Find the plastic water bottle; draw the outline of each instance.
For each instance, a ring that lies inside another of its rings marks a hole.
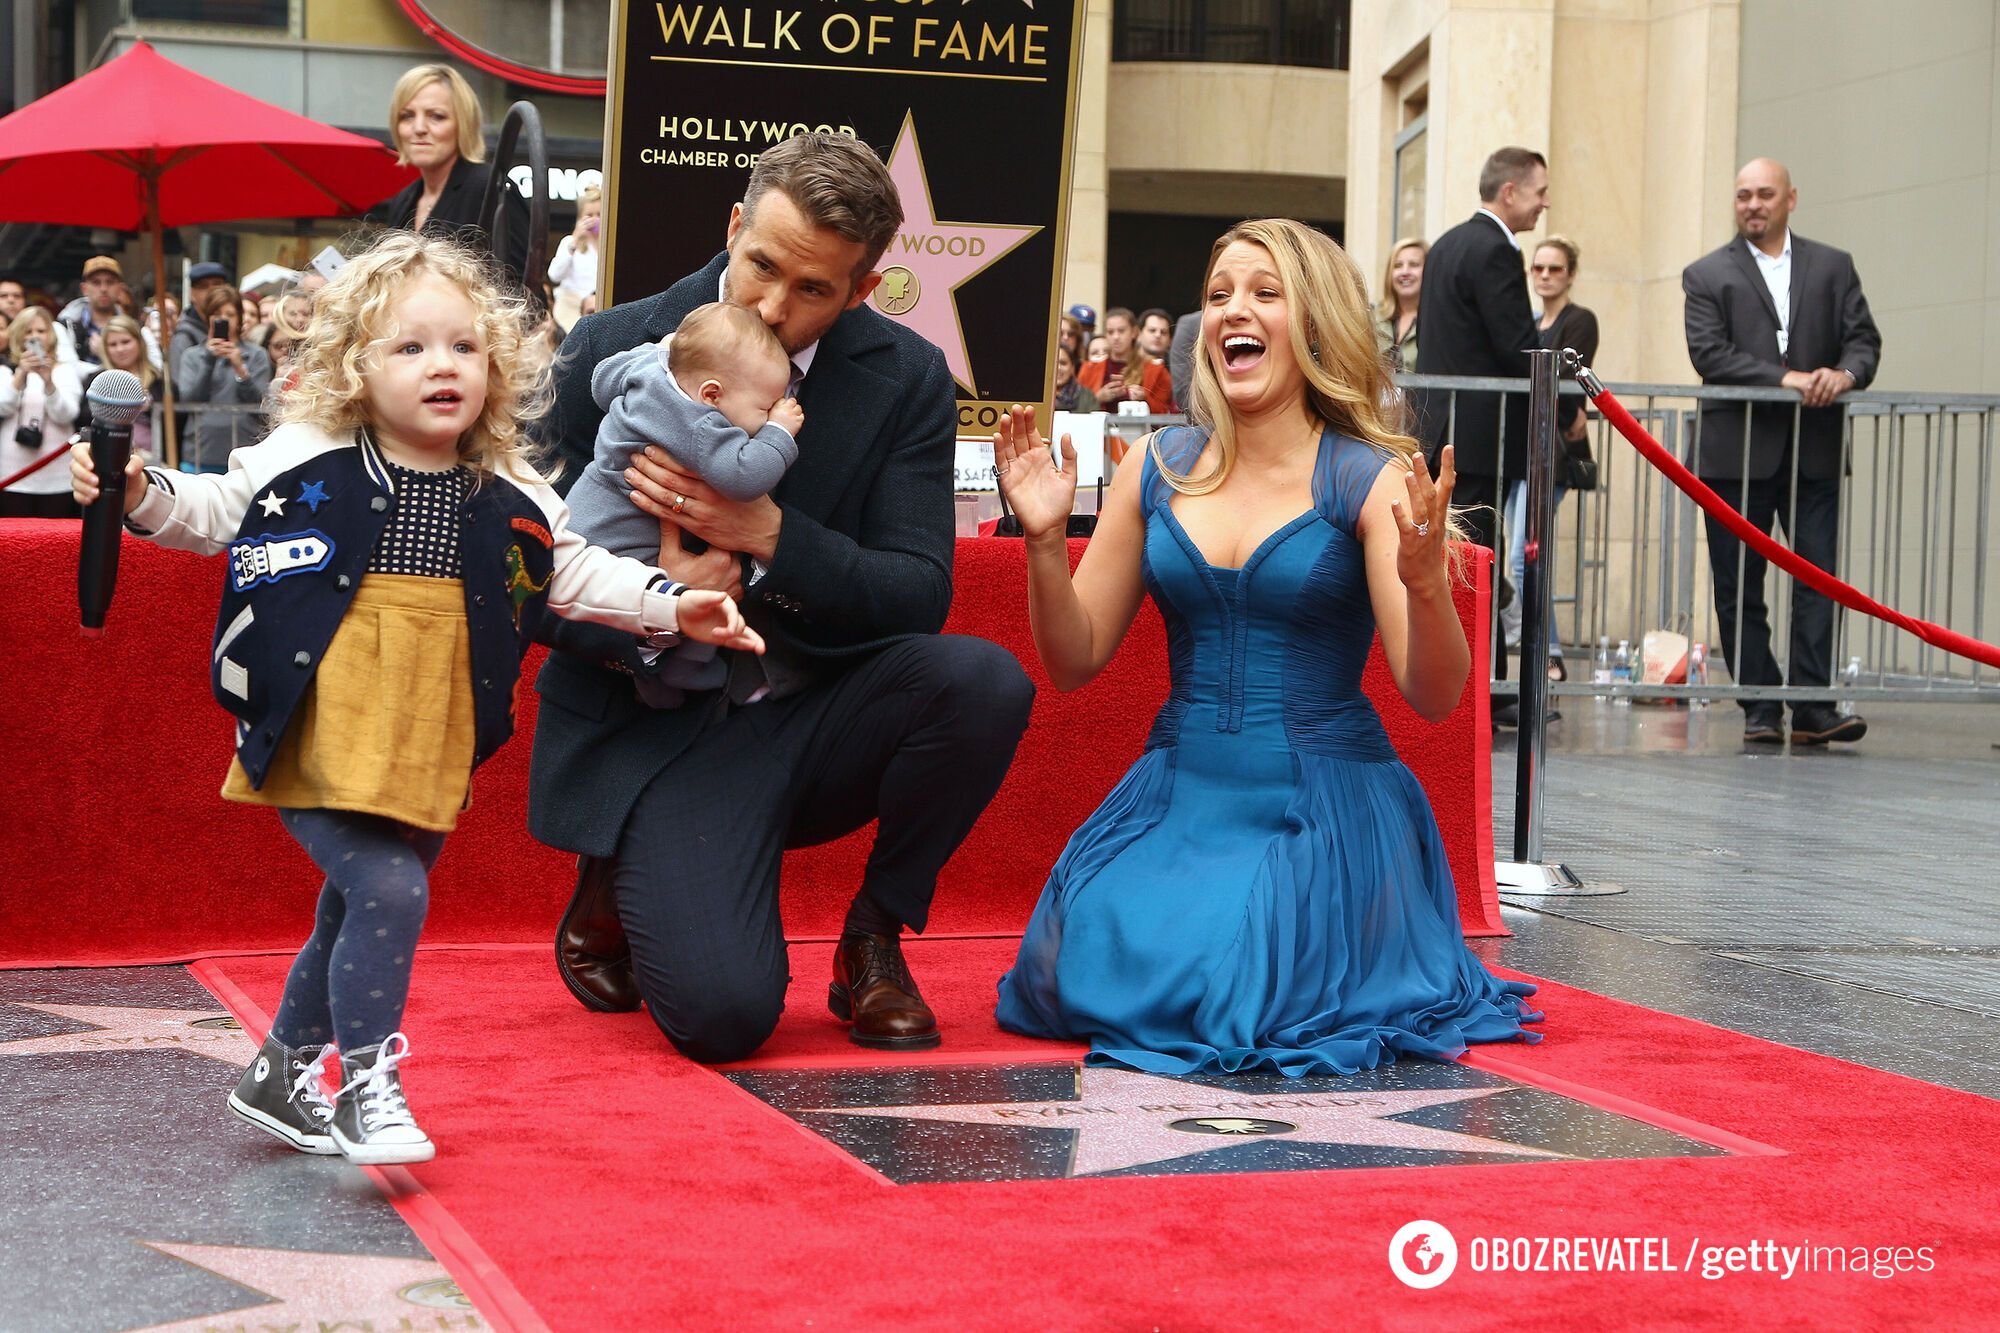
[[[1613,684],[1630,686],[1634,680],[1634,664],[1629,640],[1621,639],[1613,662],[1611,676]],[[1615,695],[1614,702],[1621,705],[1628,705],[1631,701],[1629,694]]]
[[[1858,689],[1862,671],[1861,657],[1852,655],[1841,675],[1841,685],[1848,695],[1838,701],[1837,712],[1842,718],[1855,715],[1855,703],[1852,692]]]
[[[1592,662],[1591,682],[1595,685],[1605,686],[1611,684],[1612,674],[1612,660],[1608,636],[1600,636]],[[1606,692],[1597,694],[1595,698],[1600,701],[1608,699],[1610,695]]]
[[[1705,644],[1697,642],[1691,646],[1688,657],[1687,684],[1697,691],[1708,684],[1707,650]],[[1696,692],[1690,694],[1690,706],[1696,708],[1706,708],[1709,702],[1706,695]]]

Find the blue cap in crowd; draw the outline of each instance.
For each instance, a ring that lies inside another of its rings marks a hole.
[[[1097,313],[1094,308],[1086,304],[1079,303],[1069,307],[1067,313],[1081,324],[1087,328],[1094,328],[1097,322]]]
[[[228,272],[221,263],[210,261],[194,263],[188,270],[188,280],[191,284],[210,279],[228,280]]]

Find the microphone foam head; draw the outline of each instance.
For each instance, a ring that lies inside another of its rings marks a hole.
[[[137,376],[123,370],[105,369],[93,378],[87,393],[93,419],[114,425],[128,424],[147,407],[148,396]]]

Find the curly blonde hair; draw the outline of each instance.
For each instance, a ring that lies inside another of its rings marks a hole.
[[[1377,348],[1365,280],[1349,255],[1326,234],[1290,218],[1247,220],[1229,229],[1215,243],[1203,273],[1210,275],[1226,247],[1242,240],[1270,253],[1286,298],[1290,351],[1303,375],[1305,407],[1322,424],[1387,453],[1407,469],[1427,468],[1419,442],[1391,420],[1401,401]],[[1201,477],[1176,472],[1161,455],[1158,433],[1151,445],[1155,468],[1176,492],[1193,495],[1212,493],[1226,481],[1235,461],[1234,416],[1211,357],[1206,325],[1196,344],[1189,420],[1208,430],[1217,450],[1215,465]],[[1452,537],[1463,540],[1466,531],[1454,514],[1448,520]]]
[[[404,231],[389,231],[349,261],[315,297],[311,324],[292,352],[296,378],[280,403],[279,418],[283,423],[304,422],[336,435],[368,428],[364,384],[375,356],[393,333],[392,308],[406,287],[421,276],[437,276],[463,293],[471,303],[489,364],[485,400],[479,415],[458,442],[459,457],[481,482],[503,471],[540,476],[536,448],[524,427],[548,411],[549,379],[546,365],[523,353],[532,326],[527,304],[498,279],[486,257],[456,242]]]

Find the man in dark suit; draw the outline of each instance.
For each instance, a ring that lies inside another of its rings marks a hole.
[[[540,840],[584,854],[577,891],[558,931],[558,968],[581,1003],[603,1011],[646,1007],[676,1048],[698,1061],[721,1062],[747,1057],[775,1029],[789,977],[777,899],[781,851],[834,839],[879,819],[879,831],[836,952],[829,1004],[859,1045],[909,1050],[938,1044],[937,1026],[902,958],[899,931],[923,928],[938,873],[997,789],[1026,723],[1033,690],[1013,656],[985,640],[939,635],[953,590],[955,389],[939,350],[863,304],[881,276],[874,268],[903,218],[895,187],[875,153],[847,137],[814,133],[765,151],[728,223],[726,252],[664,293],[581,319],[564,343],[552,427],[570,476],[588,464],[601,414],[589,392],[593,368],[605,357],[668,335],[693,308],[722,298],[758,311],[794,361],[793,392],[806,414],[796,463],[769,497],[734,503],[652,450],[635,458],[635,503],[662,521],[661,566],[683,583],[734,592],[770,646],[764,659],[730,653],[728,686],[666,711],[642,706],[626,673],[655,670],[656,655],[632,639],[565,622],[542,674],[530,793],[530,828]],[[682,531],[708,544],[698,556],[683,551]]]
[[[1762,157],[1743,166],[1735,185],[1736,238],[1687,267],[1682,273],[1689,358],[1705,384],[1784,386],[1801,394],[1796,448],[1791,405],[1770,404],[1750,409],[1746,434],[1745,405],[1705,405],[1701,417],[1697,473],[1766,533],[1780,520],[1795,551],[1822,569],[1834,571],[1843,458],[1843,410],[1830,405],[1840,393],[1866,388],[1876,374],[1881,342],[1849,254],[1791,233],[1788,222],[1797,192],[1784,165]],[[1772,653],[1764,586],[1767,561],[1744,547],[1718,520],[1705,519],[1721,646],[1736,682],[1745,685],[1776,685],[1785,680]],[[1834,607],[1828,598],[1800,584],[1793,594],[1789,683],[1823,687],[1830,683]],[[1868,728],[1858,715],[1842,717],[1830,703],[1818,702],[1793,706],[1791,735],[1796,744],[1858,741]],[[1746,742],[1782,743],[1783,706],[1776,700],[1744,700]],[[1743,641],[1735,642],[1740,611]]]
[[[1480,209],[1470,218],[1447,231],[1429,248],[1417,320],[1422,333],[1415,370],[1418,374],[1524,378],[1529,370],[1524,352],[1539,345],[1517,233],[1532,230],[1549,203],[1546,158],[1530,149],[1506,146],[1489,155],[1479,179]],[[1504,554],[1498,520],[1507,482],[1526,475],[1527,395],[1460,392],[1454,407],[1447,393],[1417,390],[1411,397],[1426,455],[1435,474],[1442,445],[1453,443],[1458,480],[1454,502],[1470,507],[1464,516],[1476,542]],[[1505,640],[1494,634],[1493,678],[1506,679]],[[1510,701],[1493,710],[1497,725],[1512,725],[1516,706]],[[1497,625],[1501,570],[1496,564],[1494,621]]]

